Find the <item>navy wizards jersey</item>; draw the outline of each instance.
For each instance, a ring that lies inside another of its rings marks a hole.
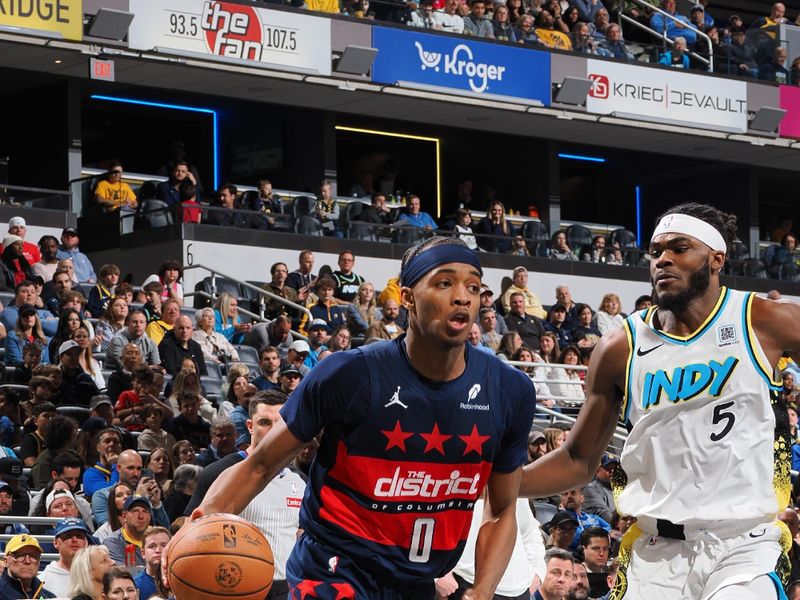
[[[324,544],[336,549],[370,572],[386,581],[430,580],[452,570],[461,554],[470,528],[473,507],[492,471],[511,472],[527,462],[527,439],[536,406],[533,384],[525,374],[466,344],[466,369],[460,377],[444,384],[425,380],[414,371],[406,357],[404,337],[332,355],[316,365],[280,411],[290,431],[299,439],[307,442],[324,429],[321,445],[313,464],[300,515],[300,527]]]

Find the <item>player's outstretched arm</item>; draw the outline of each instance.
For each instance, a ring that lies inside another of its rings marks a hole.
[[[290,431],[283,420],[279,420],[244,461],[238,463],[223,471],[209,489],[202,503],[192,513],[191,518],[196,519],[203,515],[223,512],[226,513],[239,514],[250,502],[292,458],[304,445]]]
[[[522,469],[518,469],[510,473],[492,473],[487,483],[487,495],[484,507],[483,523],[478,534],[475,553],[475,582],[473,588],[464,593],[463,600],[487,600],[492,599],[496,588],[506,569],[514,548],[517,535],[516,508],[517,491],[521,477]]]
[[[539,498],[554,495],[583,485],[592,479],[602,456],[617,425],[624,384],[625,367],[628,355],[628,341],[623,329],[604,336],[593,351],[586,383],[586,399],[575,424],[563,446],[523,468],[522,480],[519,491],[520,497]]]

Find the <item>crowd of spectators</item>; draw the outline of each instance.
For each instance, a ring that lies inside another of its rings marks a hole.
[[[166,259],[137,287],[120,280],[120,269],[110,263],[96,268],[80,251],[75,230],[64,229],[60,243],[45,235],[36,246],[24,246],[24,223],[15,218],[15,258],[4,263],[14,275],[14,297],[0,312],[0,332],[5,348],[5,381],[14,384],[0,387],[0,514],[45,516],[60,519],[55,526],[9,526],[5,571],[0,577],[0,600],[27,596],[101,599],[115,597],[168,598],[158,574],[163,549],[221,471],[241,460],[249,445],[257,443],[279,417],[279,407],[316,365],[334,352],[398,337],[409,323],[397,277],[371,283],[359,274],[357,254],[346,249],[339,254],[336,268],[316,266],[313,251],[300,251],[296,265],[272,263],[264,290],[272,295],[247,308],[264,311],[267,322],[253,322],[239,310],[240,298],[222,292],[212,306],[196,309],[185,305],[180,262]],[[622,326],[624,315],[619,296],[609,292],[592,305],[575,301],[566,285],[557,286],[551,301],[532,288],[526,267],[514,268],[496,292],[486,285],[481,288],[479,316],[467,341],[480,351],[497,355],[533,377],[540,406],[557,412],[580,409],[586,365],[600,338]],[[587,488],[517,505],[520,548],[501,585],[514,598],[529,588],[535,599],[605,598],[614,580],[619,539],[633,519],[615,514],[610,479],[618,459],[607,455]],[[276,594],[286,590],[284,565],[296,537],[299,501],[318,443],[314,440],[242,514],[264,529],[276,556]],[[443,599],[468,587],[475,575],[470,543],[455,571],[435,582]],[[529,457],[532,462],[563,444],[569,428],[552,427],[529,436]],[[487,213],[487,229],[514,237],[502,204],[496,202]],[[784,399],[794,408],[800,375],[786,364]],[[605,240],[595,239],[580,258],[597,261],[605,255]],[[42,286],[32,269],[45,261],[55,264],[50,280]],[[555,253],[570,253],[563,231],[552,242]],[[630,309],[648,308],[652,299],[642,295]],[[43,565],[42,553],[57,553],[59,560]],[[267,512],[260,503],[274,507],[275,498],[285,509]],[[52,544],[36,540],[40,534],[56,536]],[[788,411],[797,436],[797,411]],[[380,197],[370,207],[381,216]],[[410,214],[421,214],[418,200]]]
[[[677,11],[676,0],[651,1],[646,4],[608,0],[415,0],[375,3],[371,8],[368,0],[306,0],[304,7],[312,10],[399,23],[413,27],[545,48],[553,48],[629,61],[636,60],[623,36],[628,35],[644,48],[650,47],[645,59],[671,68],[709,70],[708,57],[714,55],[714,72],[752,77],[784,84],[800,85],[800,56],[789,56],[785,48],[775,43],[778,26],[788,22],[785,5],[779,2],[772,6],[770,14],[745,23],[739,15],[732,15],[727,19],[714,18],[708,0],[700,0],[684,13]],[[648,34],[618,18],[621,14],[656,33]],[[663,34],[673,43],[668,45],[658,40]],[[649,5],[657,6],[672,18],[654,10]],[[800,24],[800,15],[794,23]]]

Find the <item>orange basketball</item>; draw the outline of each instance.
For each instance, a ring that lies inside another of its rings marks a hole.
[[[211,514],[184,525],[171,541],[166,558],[168,583],[177,600],[215,600],[222,598],[233,600],[263,600],[271,588],[274,575],[274,560],[270,545],[260,530],[250,522],[232,514]]]

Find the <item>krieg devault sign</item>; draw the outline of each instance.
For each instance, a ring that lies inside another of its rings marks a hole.
[[[0,25],[35,31],[47,32],[44,34],[60,34],[64,39],[81,40],[83,32],[83,13],[82,0],[0,0]]]
[[[550,68],[550,56],[546,53],[507,45],[482,42],[448,36],[419,33],[415,31],[375,26],[373,30],[373,45],[378,51],[372,71],[372,81],[391,84],[399,82],[408,82],[462,90],[479,95],[485,94],[540,101],[544,105],[549,104]]]
[[[587,60],[587,77],[595,82],[586,102],[586,107],[589,112],[604,114],[623,113],[627,116],[652,117],[679,121],[701,128],[719,128],[747,132],[747,88],[745,82],[662,69],[634,66],[605,61]]]
[[[260,63],[316,72],[327,76],[331,71],[331,23],[329,19],[301,14],[270,10],[258,7],[225,2],[192,0],[131,0],[130,5],[135,16],[129,32],[129,46],[135,49],[204,55],[212,60],[216,57],[242,60],[256,64]]]

